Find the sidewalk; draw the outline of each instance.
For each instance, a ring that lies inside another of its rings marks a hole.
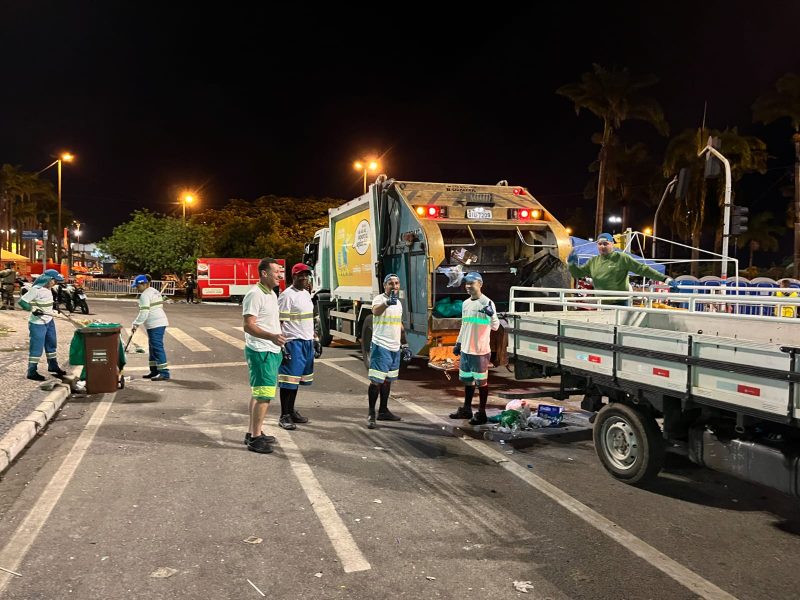
[[[28,356],[28,318],[31,313],[18,309],[14,311],[0,311],[0,328],[7,328],[11,330],[6,335],[0,336],[0,440],[16,425],[27,417],[52,392],[39,389],[42,383],[26,379]],[[55,318],[58,338],[58,360],[63,369],[68,370],[69,346],[75,328],[64,319]],[[39,362],[39,372],[47,377],[47,364],[44,354]],[[50,375],[48,380],[59,381]]]

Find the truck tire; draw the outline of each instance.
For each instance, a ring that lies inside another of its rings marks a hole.
[[[361,345],[363,362],[366,370],[369,370],[370,366],[372,337],[373,325],[373,315],[368,315],[365,320],[362,327]]]
[[[664,462],[665,449],[661,431],[654,418],[642,411],[622,403],[612,403],[601,409],[597,415],[594,425],[593,434],[595,450],[602,464],[613,477],[628,484],[641,484],[653,479],[660,471]]]
[[[326,306],[320,306],[318,315],[314,322],[315,332],[320,342],[323,347],[329,347],[331,344],[333,339],[329,329],[328,310]]]

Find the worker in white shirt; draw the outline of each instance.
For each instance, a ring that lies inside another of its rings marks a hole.
[[[464,278],[466,290],[471,297],[463,302],[462,311],[461,326],[453,354],[460,356],[459,378],[465,385],[465,393],[464,404],[449,416],[454,419],[470,419],[470,425],[480,425],[488,422],[485,410],[488,398],[488,371],[491,353],[490,346],[491,331],[497,330],[500,324],[494,303],[481,292],[483,280],[479,272],[470,272]],[[479,395],[479,410],[473,417],[472,400],[477,386]]]
[[[295,408],[295,402],[300,385],[307,386],[312,384],[314,375],[314,359],[321,357],[322,347],[319,341],[315,339],[314,328],[314,308],[311,296],[307,288],[311,270],[306,264],[298,263],[291,268],[292,285],[284,290],[278,298],[279,315],[283,337],[287,340],[283,348],[283,360],[278,372],[278,383],[281,406],[280,427],[289,430],[296,429],[296,423],[304,424],[308,422],[308,418],[301,415]]]
[[[135,333],[139,326],[144,325],[148,338],[150,352],[149,357],[149,373],[142,377],[155,381],[165,381],[170,379],[170,373],[164,345],[164,336],[166,329],[169,324],[163,306],[164,301],[161,293],[150,285],[150,278],[143,274],[135,277],[132,285],[140,294],[138,301],[139,311],[136,318],[133,322],[131,330],[131,336]]]
[[[59,367],[57,360],[57,335],[54,321],[53,300],[52,288],[55,284],[64,282],[63,276],[54,269],[48,269],[34,281],[33,287],[19,300],[20,307],[32,313],[29,319],[29,358],[26,378],[36,381],[44,381],[45,377],[38,373],[38,365],[43,349],[47,355],[48,372],[56,376],[63,376],[67,373]]]

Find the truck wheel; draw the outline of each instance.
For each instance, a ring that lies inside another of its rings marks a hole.
[[[365,320],[362,329],[361,343],[362,355],[365,367],[365,369],[369,370],[371,357],[371,349],[373,326],[373,315],[368,315]]]
[[[604,467],[618,480],[631,484],[643,483],[654,478],[663,466],[665,449],[660,429],[652,416],[648,415],[641,411],[621,403],[612,403],[601,409],[596,418],[593,431],[595,450]]]
[[[314,321],[315,332],[320,342],[323,347],[329,347],[333,340],[332,336],[329,332],[328,324],[323,325],[322,320],[322,315],[320,314]]]

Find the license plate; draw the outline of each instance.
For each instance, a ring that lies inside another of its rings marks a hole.
[[[492,211],[488,209],[482,208],[468,208],[467,211],[467,218],[470,219],[483,220],[487,220],[492,219]]]

